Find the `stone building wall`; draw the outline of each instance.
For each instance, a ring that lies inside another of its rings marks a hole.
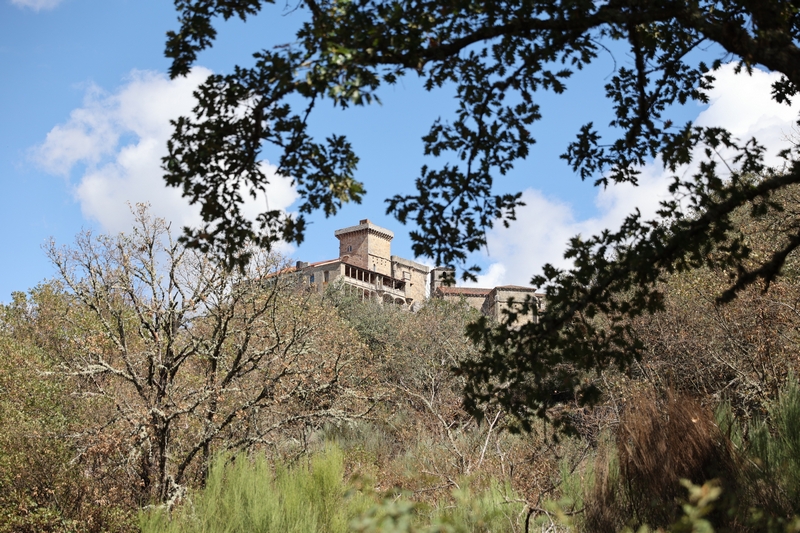
[[[347,291],[363,298],[399,305],[413,310],[419,308],[428,297],[463,303],[496,320],[503,319],[503,310],[514,308],[519,309],[527,296],[535,297],[542,309],[545,295],[536,293],[533,288],[518,286],[503,286],[491,288],[453,287],[454,271],[451,267],[437,267],[433,269],[415,261],[391,255],[391,243],[393,233],[364,219],[357,225],[337,230],[333,233],[339,241],[339,258],[313,263],[298,262],[295,268],[291,269],[310,290],[321,292],[332,282],[341,279]],[[525,323],[536,319],[535,312],[519,317],[518,323]]]
[[[421,304],[427,297],[426,285],[430,268],[414,261],[402,258],[398,256],[391,256],[391,263],[392,277],[406,282],[406,296],[412,298],[414,302]]]
[[[478,311],[482,311],[486,298],[492,289],[480,288],[462,287],[442,286],[438,286],[432,295],[432,297],[455,303],[460,303],[462,302]]]
[[[339,258],[343,261],[356,266],[381,273],[385,275],[391,275],[392,268],[391,261],[391,242],[394,232],[371,223],[368,219],[360,220],[359,225],[336,230],[334,234],[339,240]]]
[[[314,292],[324,292],[328,285],[343,275],[344,266],[340,260],[337,259],[308,264],[310,263],[297,262],[296,269],[301,278],[301,282],[308,285]]]
[[[536,300],[537,309],[541,310],[543,307],[543,294],[537,293],[533,287],[513,286],[500,286],[492,289],[487,296],[481,310],[483,314],[498,321],[502,320],[504,316],[504,310],[512,310],[519,311],[528,297],[535,298]],[[537,315],[532,312],[518,317],[516,324],[520,325],[537,319]]]
[[[441,287],[455,287],[455,269],[448,267],[443,267],[439,266],[432,269],[430,273],[430,286],[429,293],[431,297],[434,297],[438,288]]]
[[[391,241],[394,235],[391,231],[376,225],[365,219],[357,225],[337,230],[333,233],[339,241],[339,258],[315,263],[298,262],[293,270],[310,289],[319,292],[324,291],[327,285],[340,278],[350,293],[359,295],[363,298],[375,300],[416,309],[423,304],[426,298],[427,278],[430,268],[414,261],[391,255]]]

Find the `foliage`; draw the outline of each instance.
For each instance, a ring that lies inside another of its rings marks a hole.
[[[491,399],[518,416],[527,430],[530,418],[547,416],[553,393],[541,377],[553,372],[561,390],[573,390],[583,404],[598,398],[595,383],[583,380],[583,371],[618,366],[625,368],[641,355],[642,346],[631,334],[627,319],[662,308],[662,275],[710,264],[730,269],[732,277],[719,296],[726,301],[755,281],[771,282],[800,241],[797,225],[792,225],[778,249],[747,264],[750,250],[741,239],[725,240],[736,224],[731,214],[744,205],[758,215],[779,210],[771,195],[800,180],[800,169],[788,144],[785,169],[765,169],[763,148],[756,139],[739,139],[719,127],[675,123],[672,112],[677,105],[706,101],[722,60],[737,61],[737,71],[748,72],[757,64],[784,75],[771,89],[774,101],[789,102],[800,86],[800,9],[782,0],[749,1],[625,0],[594,2],[579,0],[540,0],[476,2],[308,0],[297,5],[308,10],[294,42],[256,52],[254,66],[237,66],[230,75],[211,75],[198,91],[194,114],[177,120],[164,164],[166,181],[202,207],[203,226],[187,231],[187,243],[235,262],[248,256],[250,241],[267,246],[279,237],[300,242],[305,228],[304,214],[320,209],[330,216],[346,201],[360,201],[365,188],[354,178],[357,157],[345,137],[334,134],[321,143],[309,135],[308,117],[321,99],[343,108],[377,101],[381,86],[395,84],[406,74],[420,77],[428,91],[455,86],[457,110],[452,120],[437,118],[423,139],[425,155],[443,158],[439,166],[422,166],[413,194],[388,199],[388,210],[402,222],[413,221],[419,228],[411,233],[416,254],[432,257],[439,265],[460,262],[484,245],[488,228],[514,220],[521,194],[496,194],[494,181],[527,157],[534,138],[530,127],[543,113],[534,97],[540,91],[565,92],[571,75],[596,59],[603,50],[625,50],[633,64],[619,65],[603,86],[613,112],[612,139],[604,139],[591,121],[584,125],[562,156],[577,174],[600,185],[636,181],[642,165],[656,157],[673,176],[672,194],[652,221],[632,212],[619,229],[593,237],[572,239],[566,254],[576,266],[568,272],[548,266],[532,284],[546,287],[548,307],[540,320],[515,329],[510,319],[497,327],[481,321],[470,332],[484,356],[463,366],[472,379],[467,392],[470,410]],[[175,0],[181,28],[168,34],[166,53],[172,60],[171,76],[186,75],[200,52],[214,44],[216,17],[249,19],[271,2],[264,0]],[[266,144],[279,149],[278,172],[292,177],[303,200],[297,219],[274,211],[262,214],[255,226],[242,215],[242,198],[264,188],[267,181],[258,157]]]
[[[760,415],[777,395],[789,374],[800,370],[800,340],[798,336],[798,262],[797,253],[787,257],[781,276],[771,283],[766,291],[764,286],[753,286],[742,290],[735,301],[725,304],[715,301],[715,296],[723,291],[730,278],[730,270],[719,268],[702,268],[666,276],[663,285],[663,311],[654,315],[638,317],[631,322],[636,335],[644,343],[643,358],[633,369],[633,375],[659,387],[673,387],[695,396],[713,396],[715,401],[726,400],[739,416]],[[781,247],[793,225],[797,223],[797,207],[800,201],[798,186],[792,186],[772,196],[783,212],[754,217],[747,209],[739,209],[733,214],[737,227],[735,233],[752,251],[748,264],[752,265]]]
[[[363,495],[351,490],[343,478],[343,455],[337,448],[329,447],[323,452],[302,459],[291,467],[281,463],[274,466],[264,454],[227,456],[218,457],[211,468],[206,486],[192,495],[187,502],[171,514],[161,507],[141,514],[142,533],[174,533],[199,531],[210,532],[237,531],[254,533],[279,531],[297,533],[314,532],[345,533],[348,522],[371,504]]]
[[[617,429],[616,444],[597,459],[611,464],[597,464],[595,482],[587,509],[586,521],[597,531],[618,529],[623,525],[667,526],[679,518],[679,510],[675,504],[681,494],[680,482],[683,478],[698,484],[713,479],[718,480],[727,495],[737,495],[737,469],[729,442],[717,427],[711,414],[696,401],[688,397],[669,392],[663,397],[657,397],[651,392],[632,398]],[[727,518],[723,515],[716,515],[716,520],[721,523]]]
[[[676,533],[712,533],[716,531],[768,531],[772,533],[797,533],[800,529],[800,518],[796,517],[790,520],[783,520],[769,524],[763,529],[751,529],[740,526],[735,529],[720,527],[714,516],[719,516],[720,503],[724,503],[724,492],[714,480],[706,482],[701,485],[697,485],[683,478],[679,483],[688,493],[686,498],[679,501],[681,512],[680,518],[665,527],[653,529],[646,524],[636,528],[629,526],[610,529],[596,529],[596,531],[619,531],[623,533],[650,533],[650,531]],[[552,503],[550,517],[540,517],[536,522],[544,524],[546,519],[550,526],[546,531],[583,531],[573,518],[564,512],[557,503]]]
[[[473,475],[484,478],[493,477],[512,482],[517,489],[536,494],[550,489],[558,460],[557,456],[562,447],[547,441],[545,429],[539,423],[529,436],[516,438],[506,430],[515,420],[496,406],[486,405],[479,419],[464,410],[462,398],[467,377],[452,371],[461,363],[477,357],[476,349],[463,334],[467,325],[478,313],[470,307],[439,300],[429,301],[419,312],[411,313],[369,302],[354,301],[341,294],[331,294],[341,315],[360,335],[364,343],[371,347],[377,388],[383,393],[383,400],[374,413],[381,420],[366,428],[362,425],[327,433],[328,438],[337,438],[348,433],[388,442],[379,452],[382,474],[390,477],[392,484],[434,499],[457,486],[457,478]],[[565,454],[571,457],[580,453],[570,449]]]
[[[722,489],[712,483],[708,483],[701,486],[695,485],[687,480],[683,479],[680,484],[686,488],[689,493],[688,501],[681,506],[684,514],[670,529],[676,533],[691,532],[703,533],[705,532],[712,533],[714,530],[710,521],[706,518],[712,511],[713,507],[713,503],[719,499]]]
[[[170,383],[169,401],[210,390],[208,346],[216,341],[215,317],[228,316],[228,341],[221,341],[219,368],[227,364],[248,337],[253,349],[281,337],[295,348],[252,364],[258,372],[268,372],[275,361],[291,362],[284,385],[294,394],[241,411],[211,439],[207,454],[236,458],[214,474],[207,472],[205,450],[196,452],[182,479],[192,501],[174,509],[176,520],[166,523],[167,514],[149,514],[145,521],[153,527],[193,528],[199,521],[235,512],[249,529],[264,516],[296,517],[297,528],[311,530],[324,518],[296,514],[305,490],[316,492],[322,508],[345,512],[332,528],[352,526],[365,531],[458,531],[487,530],[610,531],[646,524],[681,530],[707,523],[721,531],[791,531],[797,508],[797,391],[791,373],[796,366],[794,289],[797,258],[789,256],[783,274],[764,295],[752,286],[730,305],[718,308],[711,298],[692,300],[692,294],[709,294],[725,284],[725,271],[706,268],[671,276],[659,320],[633,320],[632,327],[646,343],[647,356],[626,375],[608,370],[594,378],[610,391],[602,408],[591,412],[563,399],[555,409],[581,430],[578,438],[551,440],[545,422],[532,420],[530,433],[510,434],[518,419],[495,404],[483,403],[477,418],[459,402],[468,376],[451,370],[480,357],[463,330],[476,317],[469,307],[434,301],[416,313],[357,301],[334,291],[319,298],[274,273],[281,265],[270,262],[264,278],[228,284],[176,322],[165,308],[180,313],[179,298],[171,308],[150,295],[173,280],[196,281],[189,264],[169,260],[169,236],[151,239],[152,256],[137,236],[160,223],[143,217],[137,234],[109,237],[82,236],[73,249],[50,249],[71,260],[90,257],[93,262],[78,275],[43,284],[3,309],[0,343],[0,531],[126,531],[133,507],[162,499],[154,486],[148,495],[140,482],[148,449],[141,431],[153,419],[137,390],[113,372],[93,372],[104,363],[119,370],[127,357],[139,376],[151,354],[195,350]],[[170,475],[196,446],[207,419],[164,402],[161,410],[179,421],[169,430],[167,468]],[[791,217],[748,217],[737,211],[739,233],[758,255],[780,246]],[[115,261],[126,250],[154,258],[155,282],[124,291],[124,273],[137,262]],[[215,418],[254,391],[265,374],[255,374],[217,397]],[[713,503],[692,496],[683,509],[680,478],[697,483],[716,477],[703,494],[723,489]],[[322,449],[333,440],[338,448],[338,468],[312,466],[329,452],[307,459],[297,452]],[[258,490],[244,483],[226,485],[235,477],[247,478],[255,468],[257,478],[270,481]],[[714,423],[707,411],[723,396],[732,400]],[[241,279],[209,262],[206,278]],[[176,244],[181,261],[206,261]],[[149,337],[145,319],[170,326]],[[314,479],[283,490],[301,470]],[[778,199],[791,211],[793,187]],[[119,330],[126,332],[125,351],[115,344]],[[341,367],[330,367],[330,354],[342,354]],[[672,382],[679,392],[654,393]],[[737,381],[717,371],[733,367]],[[342,481],[344,472],[352,473],[358,484]],[[234,517],[207,527],[237,524]],[[269,320],[256,313],[267,304]],[[602,428],[617,429],[606,441]],[[339,472],[316,479],[313,472]],[[249,447],[250,455],[232,453]]]
[[[0,532],[71,532],[132,531],[131,514],[123,504],[129,492],[113,478],[113,473],[92,467],[93,453],[81,453],[73,437],[84,428],[91,414],[85,411],[62,381],[46,377],[43,373],[54,366],[53,357],[33,340],[30,317],[33,309],[45,305],[54,310],[59,299],[52,286],[42,285],[32,291],[30,300],[22,293],[15,293],[13,303],[0,307]]]
[[[747,501],[752,509],[750,519],[757,531],[778,531],[792,525],[791,517],[800,515],[800,463],[798,429],[800,422],[800,390],[795,376],[790,376],[774,400],[768,403],[764,416],[755,416],[748,420],[735,416],[729,404],[722,404],[718,410],[717,416],[721,429],[730,435],[739,452],[741,486],[743,494],[742,500]],[[800,520],[794,521],[800,525]]]
[[[585,504],[580,519],[571,521],[581,531],[617,531],[657,526],[673,531],[737,531],[770,532],[797,531],[800,526],[800,506],[797,499],[798,476],[797,425],[800,414],[800,394],[795,377],[790,377],[768,409],[765,416],[748,420],[735,415],[729,404],[722,404],[717,410],[715,420],[695,400],[673,393],[655,399],[651,393],[632,399],[613,438],[608,438],[598,451],[594,464],[581,473]],[[690,491],[689,501],[681,503],[679,482]]]
[[[327,287],[324,297],[336,310],[339,316],[350,324],[370,350],[375,357],[384,358],[389,350],[388,344],[395,336],[394,326],[398,321],[402,320],[405,313],[394,306],[385,306],[381,303],[373,300],[365,300],[348,290],[344,283],[337,281]]]
[[[453,505],[439,505],[428,513],[421,506],[401,497],[390,495],[367,511],[363,516],[352,522],[352,530],[361,533],[466,533],[513,532],[522,531],[523,514],[522,503],[516,500],[516,495],[506,487],[501,487],[494,483],[479,494],[475,494],[466,484],[464,489],[453,490]]]
[[[130,235],[106,236],[80,235],[73,248],[59,248],[52,244],[47,250],[69,292],[66,297],[75,310],[64,318],[74,333],[55,373],[72,379],[73,389],[90,399],[95,409],[95,424],[85,431],[85,445],[119,450],[117,458],[144,500],[175,501],[189,481],[202,481],[209,458],[216,447],[232,450],[274,444],[278,436],[300,438],[302,432],[331,418],[347,419],[370,407],[365,403],[342,395],[359,366],[353,364],[363,352],[348,328],[336,320],[289,276],[276,275],[282,263],[265,254],[255,255],[245,271],[227,271],[200,254],[174,241],[164,221],[150,218],[144,206],[137,208],[137,226]],[[82,329],[73,321],[91,319],[94,327]]]
[[[163,508],[148,510],[141,515],[142,533],[176,533],[194,531],[216,532],[229,531],[267,532],[278,531],[309,533],[323,531],[331,533],[350,531],[377,532],[482,532],[519,531],[521,503],[507,501],[515,495],[507,488],[494,484],[476,495],[467,487],[453,492],[453,505],[441,505],[429,510],[397,494],[378,495],[365,479],[344,480],[343,452],[333,446],[327,446],[324,451],[316,453],[292,466],[279,463],[273,466],[264,455],[225,457],[218,457],[211,469],[205,488],[193,494],[186,503],[170,514]]]
[[[275,297],[274,322],[294,320],[304,343],[297,364],[309,363],[346,345],[347,365],[341,367],[333,394],[300,395],[304,387],[312,387],[318,368],[291,367],[300,383],[295,397],[279,402],[265,402],[259,411],[246,411],[216,435],[208,449],[211,455],[247,446],[255,456],[262,454],[278,466],[304,462],[302,451],[319,449],[331,440],[342,450],[346,472],[358,473],[365,479],[377,479],[376,492],[397,486],[414,510],[415,527],[427,527],[437,515],[449,524],[475,518],[473,509],[461,518],[455,505],[480,504],[484,518],[517,520],[517,507],[552,489],[562,448],[544,440],[544,430],[522,437],[504,432],[505,414],[489,411],[482,424],[459,406],[464,377],[450,371],[460,360],[476,356],[463,331],[473,312],[466,308],[437,301],[416,314],[354,301],[339,293],[317,298],[286,280]],[[31,531],[76,527],[81,531],[128,531],[131,513],[142,505],[160,501],[155,487],[146,493],[141,482],[149,457],[144,433],[131,431],[131,418],[147,428],[147,407],[136,389],[113,374],[81,374],[91,362],[118,365],[125,354],[111,345],[104,324],[119,316],[125,331],[129,357],[140,375],[149,354],[168,351],[154,338],[141,337],[137,306],[160,309],[142,290],[118,301],[108,296],[106,313],[98,313],[57,280],[35,288],[27,298],[20,294],[7,309],[1,332],[9,339],[8,373],[0,375],[6,396],[0,398],[4,419],[0,419],[0,477],[3,483],[0,530]],[[173,477],[179,463],[196,445],[201,421],[165,402],[160,410],[178,420],[169,433],[167,470]],[[159,341],[172,334],[172,348],[214,340],[209,301],[201,311],[190,315],[176,333],[159,334]],[[203,394],[207,369],[202,352],[182,365],[170,385],[170,401],[189,394]],[[196,453],[181,482],[191,496],[207,480],[203,451]],[[322,415],[277,426],[260,442],[242,444],[242,436],[279,417],[312,413]],[[96,258],[109,256],[99,242],[127,247],[132,235],[91,237]],[[234,285],[222,291],[234,298],[239,290],[269,295],[276,279],[273,275],[265,284]],[[91,269],[120,288],[121,269]],[[230,320],[229,333],[249,315],[249,307]],[[217,414],[237,405],[224,397],[217,404]],[[255,319],[252,332],[265,338],[269,332]],[[156,268],[164,283],[171,275],[166,268]],[[249,382],[241,379],[238,393],[248,393]],[[165,323],[169,315],[165,310],[154,322]],[[329,400],[332,409],[311,411]],[[56,250],[65,254],[79,255],[74,248]],[[180,505],[175,492],[166,503]],[[265,371],[270,366],[262,362],[256,366]]]
[[[781,498],[792,513],[800,514],[800,388],[795,378],[791,377],[768,412],[769,422],[756,423],[751,430],[749,441],[751,454],[759,460],[759,465],[765,472],[765,478],[780,488]]]

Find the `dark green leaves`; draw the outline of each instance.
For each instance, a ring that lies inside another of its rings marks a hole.
[[[196,92],[195,118],[183,117],[174,122],[175,132],[168,144],[169,155],[163,159],[167,184],[181,188],[192,203],[200,203],[203,228],[186,228],[186,239],[189,244],[217,255],[231,266],[244,264],[249,256],[248,245],[268,247],[279,240],[301,242],[305,224],[302,213],[296,220],[279,211],[264,211],[254,224],[243,215],[242,204],[247,195],[254,198],[269,185],[270,178],[259,156],[265,142],[282,150],[276,174],[291,176],[303,200],[299,209],[304,214],[321,208],[327,214],[334,214],[344,202],[359,201],[364,191],[362,185],[352,177],[358,159],[344,137],[332,136],[323,143],[314,142],[307,133],[306,119],[318,97],[312,84],[296,84],[292,73],[301,66],[303,56],[297,53],[283,55],[265,52],[258,55],[257,67],[250,69],[236,68],[234,74],[226,76],[212,75]],[[296,92],[301,92],[309,98],[302,114],[295,113],[283,99]]]
[[[247,259],[246,245],[270,246],[279,238],[300,242],[305,224],[304,215],[316,210],[333,215],[344,202],[360,200],[365,188],[355,179],[357,157],[346,139],[332,132],[323,143],[311,138],[305,122],[317,102],[325,99],[342,108],[375,102],[382,83],[395,84],[403,75],[419,75],[428,91],[455,87],[456,114],[436,119],[423,139],[425,155],[442,159],[421,168],[413,194],[399,194],[388,200],[388,210],[402,222],[413,221],[418,229],[411,232],[415,254],[431,257],[439,264],[461,263],[486,244],[486,233],[494,224],[514,221],[521,194],[497,194],[496,182],[528,156],[541,113],[536,92],[549,91],[569,97],[570,75],[595,59],[600,49],[620,51],[612,77],[595,81],[603,85],[614,116],[607,130],[588,120],[562,156],[580,177],[604,186],[637,181],[641,167],[659,159],[674,176],[671,194],[653,221],[632,213],[618,230],[570,242],[566,254],[576,265],[570,272],[547,267],[532,283],[546,288],[549,305],[538,321],[516,328],[513,314],[500,326],[479,321],[469,332],[485,356],[463,368],[473,378],[466,394],[469,406],[493,400],[517,415],[524,429],[530,416],[545,416],[554,399],[567,391],[582,403],[591,403],[599,394],[589,372],[614,365],[624,369],[640,354],[640,345],[628,326],[630,317],[658,311],[662,301],[658,282],[664,273],[715,263],[734,273],[729,290],[720,296],[729,300],[745,285],[773,279],[800,240],[790,237],[773,255],[745,268],[749,248],[733,234],[732,211],[753,204],[761,214],[775,208],[768,199],[773,192],[800,180],[794,149],[786,150],[787,166],[780,173],[764,167],[764,148],[754,139],[738,139],[720,128],[675,124],[674,106],[706,102],[721,61],[738,61],[743,76],[757,64],[784,75],[773,87],[773,99],[787,103],[800,86],[800,16],[795,5],[779,0],[746,1],[626,0],[528,0],[477,2],[470,0],[304,0],[309,13],[295,42],[256,53],[256,66],[211,78],[198,90],[194,116],[178,119],[165,163],[167,181],[202,206],[203,228],[186,230],[188,241],[235,264]],[[251,17],[264,5],[258,0],[176,0],[182,28],[169,36],[166,54],[174,60],[171,75],[186,74],[199,52],[213,43],[215,17]],[[243,217],[240,202],[264,188],[270,180],[261,163],[264,146],[279,150],[278,172],[293,179],[302,199],[297,220],[275,211],[263,212],[255,225]]]
[[[170,69],[170,77],[185,76],[197,58],[197,53],[211,46],[216,36],[216,30],[213,25],[213,18],[221,16],[225,21],[236,15],[242,20],[259,12],[263,4],[272,2],[268,0],[175,0],[175,7],[179,14],[179,20],[182,26],[178,32],[168,31],[165,55],[174,61]]]

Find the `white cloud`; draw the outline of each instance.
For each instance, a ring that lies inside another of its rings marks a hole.
[[[211,72],[202,68],[195,68],[188,77],[171,80],[161,73],[133,71],[128,82],[114,93],[108,93],[95,86],[89,86],[83,105],[71,113],[68,121],[55,127],[48,133],[44,143],[34,149],[34,158],[39,165],[51,173],[69,178],[77,174],[74,192],[85,216],[98,221],[107,232],[118,232],[130,228],[133,219],[127,205],[142,202],[150,203],[153,214],[171,221],[179,227],[199,224],[199,206],[190,206],[178,189],[166,187],[162,178],[161,159],[166,153],[166,144],[172,130],[169,120],[189,113],[194,104],[192,92]],[[297,194],[289,179],[275,174],[275,167],[265,162],[264,167],[271,180],[268,191],[270,209],[286,209],[296,200]],[[245,213],[253,218],[267,207],[263,195],[256,200],[248,199],[244,207]]]
[[[19,7],[24,8],[29,8],[35,11],[46,10],[52,9],[62,2],[62,0],[11,0],[11,3]]]
[[[644,168],[637,188],[627,184],[610,186],[607,190],[598,190],[595,200],[596,216],[585,220],[577,220],[574,211],[568,203],[544,195],[539,191],[530,188],[523,192],[523,201],[528,205],[518,210],[517,219],[509,229],[495,228],[488,235],[488,247],[490,264],[486,275],[478,281],[485,286],[501,284],[527,284],[533,275],[541,272],[541,268],[546,262],[565,269],[572,265],[563,256],[569,239],[576,235],[591,236],[603,230],[618,228],[625,217],[638,207],[645,218],[653,218],[660,202],[668,196],[667,188],[670,182],[668,175],[656,161]],[[695,124],[705,126],[723,126],[743,140],[755,137],[767,148],[767,164],[778,165],[777,153],[787,145],[787,138],[796,133],[794,126],[800,112],[800,97],[790,106],[776,103],[770,99],[771,84],[779,78],[777,74],[756,70],[751,78],[745,74],[735,75],[733,65],[725,65],[716,75],[717,81],[710,95],[710,105],[698,115]]]
[[[477,280],[474,282],[466,282],[464,286],[487,287],[493,287],[502,285],[502,281],[506,275],[506,267],[501,263],[493,263],[484,274],[477,275]]]

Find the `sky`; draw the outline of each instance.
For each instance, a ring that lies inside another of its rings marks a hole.
[[[178,228],[197,220],[197,211],[162,182],[160,164],[170,132],[169,120],[192,109],[192,90],[210,73],[229,73],[235,64],[249,65],[253,51],[291,41],[302,15],[281,1],[246,23],[235,21],[221,23],[215,47],[201,54],[189,77],[170,80],[166,74],[169,64],[163,54],[166,31],[179,27],[173,4],[167,0],[0,0],[0,227],[0,302],[9,302],[13,291],[25,291],[56,274],[41,247],[52,239],[67,246],[81,230],[115,233],[129,229],[132,219],[128,205],[147,201],[153,213],[169,220]],[[608,124],[612,114],[601,89],[618,66],[630,59],[603,54],[593,65],[573,78],[565,95],[542,94],[539,99],[545,117],[531,128],[536,141],[529,158],[497,182],[498,192],[522,191],[525,204],[511,228],[490,230],[487,248],[469,259],[484,267],[478,285],[526,284],[545,262],[567,268],[563,254],[568,238],[614,228],[635,208],[652,215],[665,194],[667,179],[657,160],[644,167],[640,187],[616,186],[603,190],[579,179],[559,157],[583,123]],[[339,248],[332,231],[366,218],[395,232],[392,254],[413,258],[408,233],[414,227],[404,226],[385,214],[385,198],[410,191],[422,165],[436,163],[423,156],[421,138],[437,117],[446,118],[455,107],[452,89],[428,94],[416,78],[409,77],[379,93],[383,104],[343,111],[319,105],[311,126],[318,136],[346,134],[361,159],[356,177],[365,183],[368,195],[362,204],[347,205],[334,217],[313,216],[303,245],[281,247],[281,252],[294,260],[317,261],[335,257]],[[795,133],[800,99],[790,107],[768,99],[775,74],[756,69],[752,76],[734,74],[732,64],[719,71],[709,105],[691,103],[676,113],[677,122],[692,120],[699,124],[724,126],[743,139],[755,135],[767,146],[770,161]],[[298,198],[289,179],[275,175],[265,198],[249,203],[248,210],[255,215],[264,205],[293,212]],[[267,170],[276,168],[267,160],[263,162]]]

